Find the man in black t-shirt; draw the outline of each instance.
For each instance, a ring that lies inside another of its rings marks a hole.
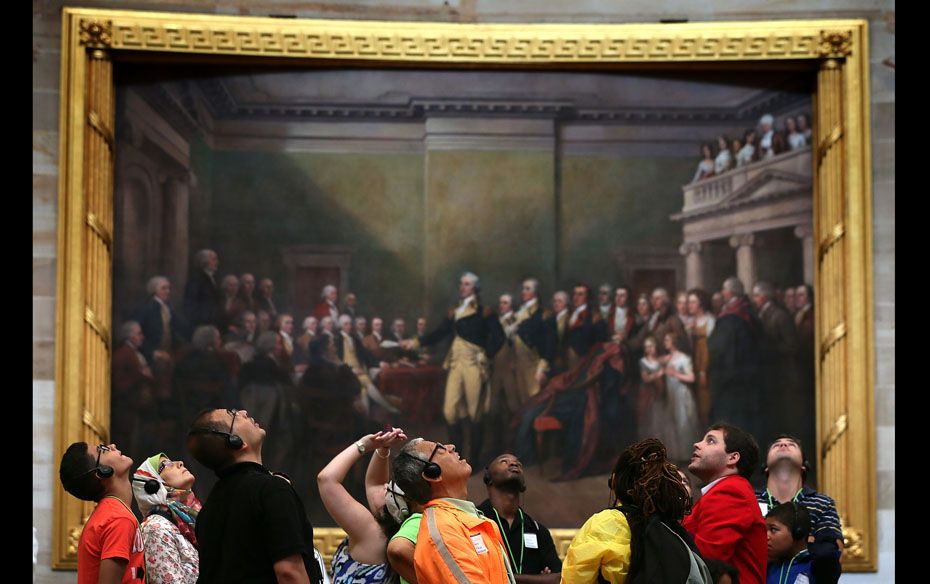
[[[520,494],[526,490],[525,478],[522,464],[517,457],[511,454],[500,454],[485,468],[484,481],[488,488],[488,498],[478,506],[478,510],[498,524],[517,584],[557,584],[560,580],[561,564],[549,530],[529,516],[520,506]]]
[[[262,465],[262,446],[266,431],[244,410],[213,409],[204,411],[196,418],[189,431],[187,444],[190,454],[203,465],[215,471],[219,479],[197,517],[196,534],[199,543],[200,569],[199,584],[246,582],[250,584],[286,582],[305,584],[323,582],[320,570],[314,558],[313,530],[301,501],[288,480],[273,474]]]

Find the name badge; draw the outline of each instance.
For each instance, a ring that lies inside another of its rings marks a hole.
[[[488,552],[488,548],[486,547],[480,534],[469,535],[475,549],[477,554],[483,554]]]
[[[767,515],[768,511],[768,504],[766,503],[760,503],[762,502],[758,503],[758,504],[760,508],[763,518]]]
[[[538,549],[538,543],[537,534],[531,533],[524,533],[524,544],[526,548],[534,549]]]

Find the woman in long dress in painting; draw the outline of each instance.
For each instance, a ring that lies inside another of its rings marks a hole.
[[[695,288],[688,292],[688,308],[691,318],[689,332],[694,353],[693,362],[696,379],[695,384],[695,395],[697,402],[699,418],[702,426],[707,426],[709,422],[710,400],[709,382],[707,373],[709,366],[709,354],[707,342],[715,324],[715,319],[711,312],[711,299],[705,290]]]
[[[667,401],[664,366],[657,353],[657,343],[655,337],[649,336],[644,341],[643,345],[644,355],[639,361],[639,367],[641,383],[637,401],[637,420],[641,439],[650,438],[659,438],[664,444],[675,437],[669,422],[667,414]]]
[[[667,333],[663,339],[663,344],[668,353],[663,359],[664,363],[666,393],[665,406],[666,424],[672,431],[668,441],[662,440],[667,445],[670,459],[681,462],[689,460],[693,451],[693,443],[700,430],[696,403],[689,384],[694,383],[695,377],[691,358],[680,350],[680,339],[673,333]]]

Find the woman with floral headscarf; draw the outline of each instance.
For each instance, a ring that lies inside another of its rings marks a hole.
[[[141,512],[145,518],[141,526],[144,545],[146,580],[149,584],[195,584],[199,574],[199,557],[195,532],[196,519],[202,505],[191,489],[196,478],[185,466],[182,461],[173,461],[164,454],[160,453],[145,460],[135,472],[132,480],[134,495]]]

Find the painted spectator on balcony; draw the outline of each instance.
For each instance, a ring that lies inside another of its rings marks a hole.
[[[714,156],[712,152],[712,148],[710,143],[702,143],[701,148],[702,159],[698,165],[695,174],[691,182],[694,183],[713,176],[715,167]]]
[[[718,151],[714,163],[714,170],[715,174],[719,175],[735,167],[734,155],[729,151],[729,141],[726,135],[721,134],[716,137]]]
[[[746,130],[744,136],[742,148],[738,151],[736,159],[738,169],[759,159],[758,152],[756,145],[756,140],[757,136],[755,130]]]
[[[804,134],[798,131],[797,123],[795,118],[789,117],[785,119],[786,129],[786,141],[790,150],[795,150],[803,147],[807,145],[807,139]]]

